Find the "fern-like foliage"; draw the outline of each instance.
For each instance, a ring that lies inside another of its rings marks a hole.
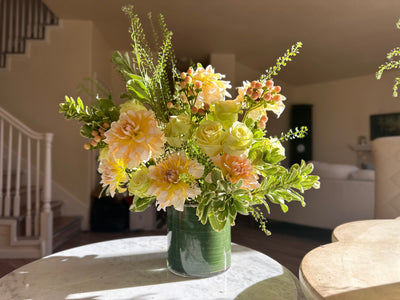
[[[387,53],[386,57],[389,61],[379,66],[378,70],[376,73],[376,77],[378,80],[381,79],[384,72],[387,71],[400,68],[400,60],[393,60],[397,57],[400,56],[400,47],[397,47],[393,49],[388,53]],[[400,77],[396,77],[395,80],[393,87],[393,95],[394,97],[398,97],[398,87],[400,84]],[[396,28],[400,29],[400,19],[399,19],[396,24]]]
[[[296,56],[299,52],[300,48],[302,47],[302,43],[301,42],[297,42],[296,44],[291,47],[291,49],[287,49],[286,53],[277,59],[275,66],[270,67],[267,71],[266,69],[266,74],[263,74],[261,78],[262,80],[266,80],[270,79],[274,76],[276,76],[281,69],[285,66],[292,60],[292,57]]]
[[[127,6],[122,9],[130,20],[130,31],[132,43],[132,58],[126,52],[124,55],[116,51],[113,55],[112,61],[116,69],[121,75],[126,82],[127,93],[123,97],[139,100],[142,103],[149,105],[156,115],[157,119],[163,123],[167,123],[169,119],[169,111],[165,109],[167,103],[171,101],[173,97],[173,89],[176,83],[169,81],[175,77],[170,74],[175,72],[175,58],[172,45],[172,33],[167,27],[163,16],[159,15],[157,19],[158,24],[158,28],[154,25],[152,14],[147,14],[153,31],[153,41],[157,51],[154,55],[144,32],[140,18],[133,10],[133,6]]]

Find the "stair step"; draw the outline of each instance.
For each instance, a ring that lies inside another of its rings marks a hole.
[[[53,251],[59,247],[64,243],[73,237],[81,231],[81,227],[82,217],[78,216],[60,216],[54,218],[53,223]]]

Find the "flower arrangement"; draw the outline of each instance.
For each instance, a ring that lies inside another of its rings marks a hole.
[[[387,53],[386,57],[388,60],[386,63],[379,66],[378,70],[376,73],[376,77],[379,81],[380,80],[382,76],[384,71],[387,71],[400,68],[400,60],[395,60],[396,57],[400,56],[400,47],[396,47]],[[400,77],[396,77],[394,81],[395,81],[393,87],[393,97],[398,97],[398,87],[400,84]],[[396,24],[397,29],[400,29],[400,20],[398,20]]]
[[[287,169],[279,163],[285,158],[285,150],[281,143],[290,139],[304,137],[307,128],[296,129],[278,137],[266,137],[267,111],[274,112],[278,117],[285,108],[281,87],[274,84],[272,77],[296,55],[301,47],[301,43],[297,43],[257,80],[244,82],[238,89],[238,96],[233,100],[227,100],[230,83],[211,66],[194,65],[183,72],[177,71],[172,45],[172,32],[167,29],[162,15],[158,16],[159,32],[153,28],[154,41],[159,51],[155,54],[151,50],[145,36],[140,19],[131,6],[122,8],[131,20],[132,56],[115,52],[112,57],[112,61],[126,84],[126,93],[120,97],[126,101],[119,106],[115,105],[111,98],[98,98],[95,105],[85,106],[79,97],[76,102],[67,96],[59,111],[68,119],[76,119],[85,123],[81,129],[81,134],[92,141],[84,145],[85,149],[99,149],[99,171],[103,188],[110,195],[127,192],[134,196],[131,211],[142,211],[155,202],[159,210],[169,207],[182,211],[186,203],[197,205],[196,215],[203,224],[209,222],[214,230],[220,231],[227,222],[234,225],[237,214],[252,215],[259,223],[263,231],[269,234],[259,206],[264,205],[269,213],[269,201],[280,206],[285,213],[288,208],[286,203],[295,200],[305,205],[302,193],[309,188],[319,188],[319,177],[311,174],[314,165],[302,162]],[[149,20],[154,23],[150,13]]]

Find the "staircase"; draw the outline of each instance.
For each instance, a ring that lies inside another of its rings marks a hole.
[[[62,201],[52,201],[51,190],[52,183],[51,174],[51,149],[53,134],[49,133],[36,133],[0,107],[0,174],[4,174],[0,178],[0,258],[37,258],[51,254],[53,250],[81,231],[81,217],[66,217],[61,215]]]
[[[45,27],[48,25],[58,25],[58,19],[47,7],[41,0],[0,0],[0,68],[6,68],[6,58],[7,54],[21,54],[25,53],[27,40],[43,40],[45,36]]]

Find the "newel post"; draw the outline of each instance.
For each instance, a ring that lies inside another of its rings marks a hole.
[[[51,198],[52,194],[51,187],[52,181],[51,162],[52,158],[51,151],[53,137],[53,133],[45,133],[45,151],[44,174],[44,180],[43,203],[43,207],[41,213],[41,222],[40,226],[41,230],[41,240],[45,243],[42,252],[42,256],[48,255],[52,253],[53,231],[53,213],[51,207]]]

